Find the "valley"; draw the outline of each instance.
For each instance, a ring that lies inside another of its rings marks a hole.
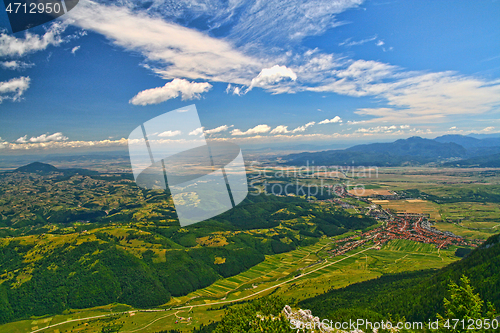
[[[267,174],[261,169],[250,170],[253,189],[246,201],[235,211],[192,227],[179,228],[167,193],[155,190],[138,190],[132,182],[120,174],[68,175],[58,171],[46,175],[38,173],[3,174],[3,203],[15,202],[16,212],[3,209],[2,213],[1,242],[4,255],[0,284],[12,297],[35,281],[41,282],[42,271],[56,277],[73,291],[63,297],[74,304],[55,303],[52,315],[45,315],[33,304],[27,307],[33,314],[30,319],[0,325],[0,332],[62,332],[67,331],[98,332],[157,332],[167,329],[192,329],[221,319],[227,306],[268,295],[279,295],[290,302],[308,299],[328,291],[386,275],[440,268],[459,260],[457,249],[474,249],[497,230],[491,221],[498,206],[497,202],[484,203],[460,202],[463,193],[455,186],[477,187],[487,193],[499,183],[496,174],[489,169],[378,168],[372,177],[364,177],[358,172],[322,173],[313,172],[294,175],[284,180],[279,173],[281,166],[266,165]],[[263,183],[325,187],[325,197],[320,199],[306,193],[286,196],[265,193]],[[136,278],[164,291],[148,294],[151,290],[136,287],[115,274],[127,275],[132,267],[144,267]],[[100,286],[73,284],[79,280],[86,281],[88,274],[98,274]],[[459,194],[454,203],[439,203],[445,192]],[[122,302],[124,292],[146,303]],[[83,288],[86,297],[75,296],[75,288]],[[457,218],[461,207],[468,207],[463,218]],[[259,207],[260,215],[251,215],[252,206]],[[124,268],[112,263],[111,259],[124,261]],[[187,263],[193,265],[190,273],[181,269]],[[57,215],[57,211],[72,212],[65,215]],[[196,278],[200,273],[206,277],[202,280]],[[63,262],[70,267],[61,270]],[[40,211],[44,199],[46,209]],[[107,271],[112,275],[105,277],[102,273]]]

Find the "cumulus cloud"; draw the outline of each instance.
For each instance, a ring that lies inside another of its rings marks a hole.
[[[0,104],[5,100],[19,101],[24,93],[29,87],[31,81],[29,77],[21,77],[17,78],[14,78],[8,81],[0,82]]]
[[[21,61],[13,60],[11,61],[6,61],[0,62],[0,66],[5,69],[12,70],[22,70],[33,66],[35,64],[26,63]]]
[[[193,136],[199,135],[203,133],[204,129],[203,127],[200,127],[196,129],[190,132],[189,131],[189,135],[195,135]]]
[[[26,138],[27,143],[20,142],[10,143],[4,142],[0,144],[5,150],[10,151],[24,152],[25,151],[35,151],[42,150],[47,151],[59,149],[65,150],[69,150],[85,148],[97,149],[104,148],[123,148],[127,146],[127,139],[123,138],[119,140],[82,141],[67,141],[69,140],[61,141],[35,142],[31,142]]]
[[[387,135],[388,134],[392,135],[413,134],[431,134],[432,132],[430,129],[412,128],[408,125],[396,126],[398,125],[392,125],[390,126],[378,126],[367,128],[359,128],[354,132],[359,133],[366,135],[381,134]]]
[[[313,120],[312,122],[310,122],[302,126],[300,126],[296,128],[292,131],[292,133],[303,132],[308,128],[316,124]]]
[[[28,139],[28,136],[26,135],[16,140],[16,143],[41,143],[54,142],[65,141],[69,139],[60,132],[56,133],[50,135],[48,134],[43,134],[37,137],[32,137]]]
[[[182,100],[199,99],[202,93],[209,91],[212,87],[212,85],[206,82],[202,83],[190,82],[184,79],[175,79],[172,81],[167,83],[162,87],[145,90],[140,92],[129,101],[131,104],[138,105],[158,104],[177,97],[181,94]]]
[[[44,50],[49,46],[57,46],[64,42],[64,40],[61,36],[67,26],[60,23],[55,23],[42,35],[38,35],[27,32],[24,38],[18,38],[5,32],[0,32],[0,56],[20,57],[39,51]]]
[[[480,132],[491,132],[495,130],[495,127],[491,126],[489,127],[487,127],[481,130]]]
[[[227,125],[223,125],[213,129],[209,130],[205,130],[204,133],[209,135],[218,133],[226,131],[231,127],[233,127],[233,125],[229,126]]]
[[[238,129],[235,129],[231,131],[231,134],[234,136],[241,136],[248,135],[263,134],[268,132],[272,129],[267,125],[263,124],[259,125],[258,125],[244,132]]]
[[[291,132],[288,130],[288,126],[280,125],[279,125],[270,132],[272,134],[285,134]]]
[[[286,79],[289,79],[293,81],[297,80],[297,76],[292,69],[282,66],[276,65],[270,68],[265,68],[259,73],[257,77],[253,78],[247,92],[254,88],[254,87],[271,88],[270,86]]]
[[[342,121],[341,117],[337,116],[333,117],[335,118],[330,119],[326,119],[318,123],[321,124],[338,123],[339,123],[343,122]]]
[[[71,51],[72,54],[74,54],[82,47],[80,46],[75,46],[77,47],[73,47]]]
[[[182,134],[181,131],[177,130],[173,131],[169,130],[161,133],[156,136],[161,137],[172,137],[177,136]]]

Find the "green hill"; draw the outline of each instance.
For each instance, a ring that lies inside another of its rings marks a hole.
[[[67,309],[79,309],[114,303],[124,303],[139,308],[150,308],[168,302],[171,296],[181,296],[214,283],[217,279],[233,276],[263,261],[265,256],[290,251],[298,247],[315,243],[329,228],[339,233],[364,228],[372,225],[376,222],[369,218],[350,215],[329,205],[314,204],[299,198],[284,198],[261,196],[249,198],[234,209],[214,219],[183,228],[174,220],[170,220],[171,212],[152,205],[156,201],[150,200],[143,203],[136,199],[137,207],[131,207],[138,221],[122,224],[76,223],[76,228],[64,224],[42,229],[43,233],[31,229],[26,233],[20,233],[27,228],[14,229],[20,236],[0,238],[0,323],[29,317],[60,313]],[[155,209],[156,218],[143,221],[139,216],[146,209]],[[146,196],[151,199],[152,191],[146,191]],[[162,200],[158,205],[163,205],[169,201]]]

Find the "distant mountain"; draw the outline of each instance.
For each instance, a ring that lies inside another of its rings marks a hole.
[[[52,165],[39,162],[35,162],[30,164],[18,168],[18,169],[14,170],[14,172],[33,173],[47,174],[53,172],[57,172],[60,170]]]
[[[434,140],[443,143],[455,143],[460,145],[467,149],[467,156],[464,157],[464,160],[459,163],[450,162],[445,165],[492,167],[500,167],[500,162],[499,158],[500,150],[500,137],[496,137],[497,133],[493,135],[470,135],[466,136],[460,135],[446,135],[435,138]]]
[[[475,133],[471,133],[466,136],[473,137],[478,139],[491,138],[500,138],[500,133],[482,134]]]
[[[441,143],[455,143],[460,145],[466,148],[476,147],[480,147],[484,146],[482,140],[472,137],[465,136],[461,135],[445,135],[437,137],[434,140]]]
[[[58,172],[64,174],[64,176],[69,176],[77,174],[84,175],[98,175],[100,172],[91,170],[75,168],[65,169],[60,169],[50,164],[43,163],[39,162],[35,162],[18,168],[11,172],[34,173],[43,174],[43,175],[52,173],[53,172]]]
[[[476,138],[471,136],[455,135],[445,135],[433,139],[438,142],[445,143],[455,143],[460,145],[467,149],[473,148],[496,147],[500,147],[500,137],[494,137]]]
[[[398,156],[410,156],[437,157],[446,158],[463,156],[466,154],[466,150],[461,145],[454,143],[441,143],[434,140],[421,138],[422,137],[411,137],[407,139],[401,139],[391,143],[377,143],[354,146],[345,150],[347,151],[354,151],[366,153],[386,153]]]
[[[291,154],[283,157],[287,164],[294,165],[305,165],[308,163],[318,165],[360,165],[383,166],[396,166],[408,164],[423,164],[453,158],[462,158],[467,156],[467,150],[462,146],[453,142],[445,143],[419,137],[413,137],[406,139],[401,139],[391,143],[378,143],[359,145],[343,150],[331,150],[319,152]]]

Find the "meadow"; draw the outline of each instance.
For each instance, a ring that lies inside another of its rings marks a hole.
[[[148,312],[132,308],[126,305],[115,304],[83,310],[68,310],[65,314],[21,321],[0,326],[0,332],[19,333],[35,332],[48,325],[63,324],[41,331],[49,333],[76,332],[153,332],[169,329],[188,329],[219,320],[224,313],[225,307],[233,302],[240,302],[271,294],[279,295],[291,303],[321,294],[333,288],[340,288],[355,283],[375,278],[387,273],[394,273],[433,268],[440,268],[459,259],[454,256],[455,247],[439,251],[432,245],[403,240],[392,240],[379,250],[370,248],[373,244],[349,252],[342,256],[331,258],[326,254],[333,239],[323,238],[316,244],[299,248],[291,252],[267,256],[263,262],[238,275],[220,280],[209,286],[181,297],[173,297],[168,303],[155,309],[166,311]],[[106,316],[82,321],[75,320],[96,316]]]

